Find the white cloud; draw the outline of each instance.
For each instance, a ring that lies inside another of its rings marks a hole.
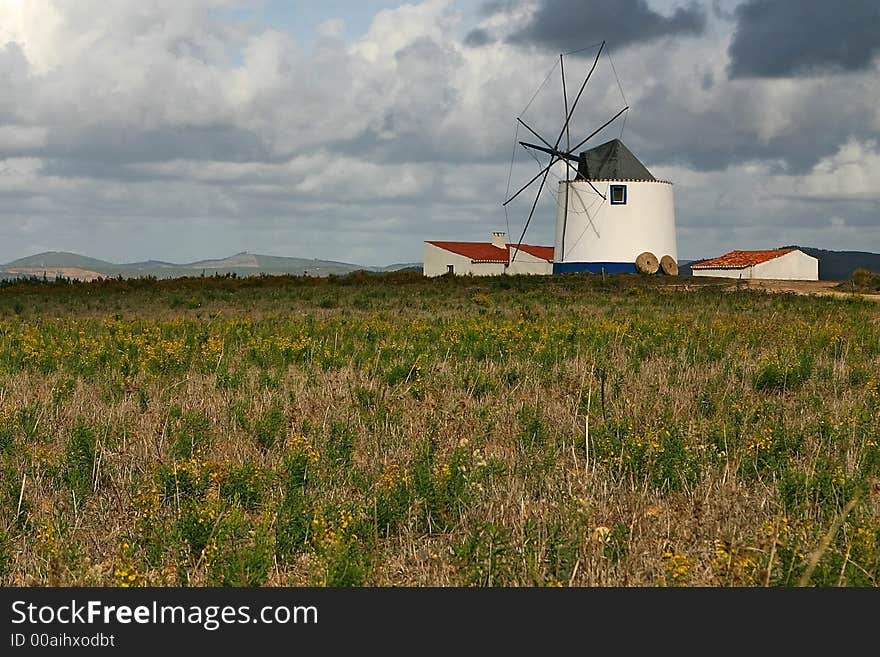
[[[870,201],[880,204],[880,149],[877,141],[862,142],[850,139],[834,156],[824,159],[818,163],[810,174],[796,181],[792,187],[794,194],[806,198],[840,201]],[[878,223],[880,223],[880,205],[878,206]]]
[[[0,15],[0,262],[19,257],[36,246],[79,251],[114,260],[154,257],[190,260],[244,250],[363,260],[367,265],[419,259],[423,238],[483,239],[490,230],[507,226],[500,204],[506,188],[514,121],[557,58],[497,42],[478,49],[462,45],[469,26],[454,0],[429,0],[379,12],[367,31],[348,41],[342,17],[328,17],[308,51],[289,33],[226,11],[254,4],[229,0],[3,0]],[[820,241],[837,216],[830,242],[866,247],[850,228],[868,225],[878,199],[880,160],[876,141],[878,82],[876,76],[854,74],[798,81],[727,81],[730,24],[713,19],[706,36],[678,42],[667,39],[611,52],[631,109],[624,139],[658,176],[675,180],[682,253],[718,251],[739,234],[737,245],[774,235],[783,244],[799,233]],[[586,93],[574,129],[582,135],[623,106],[619,87],[604,59]],[[559,79],[554,76],[523,117],[542,133],[555,137],[563,117]],[[553,240],[553,206],[543,204],[529,234],[533,241]],[[489,18],[483,28],[502,33],[523,17],[512,14]],[[568,71],[570,95],[591,62],[571,58]],[[531,177],[535,163],[520,160],[513,183]],[[518,232],[527,213],[520,208],[510,214],[512,232]]]

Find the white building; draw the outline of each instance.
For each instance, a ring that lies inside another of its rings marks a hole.
[[[490,276],[506,274],[537,274],[548,275],[553,273],[553,247],[546,246],[522,245],[508,244],[506,232],[495,232],[491,243],[469,242],[429,241],[424,242],[424,255],[423,270],[425,276],[434,277],[446,274],[484,276]]]
[[[819,262],[817,258],[808,255],[797,249],[788,248],[784,249],[759,251],[742,251],[736,250],[714,259],[692,264],[691,268],[694,276],[708,276],[741,279],[806,280],[813,281],[819,280]]]
[[[651,253],[658,262],[667,255],[677,262],[677,249],[673,187],[672,183],[656,179],[619,139],[614,139],[570,159],[577,162],[578,174],[574,180],[562,180],[559,184],[554,273],[588,272],[599,273],[636,273],[636,260],[643,253]]]

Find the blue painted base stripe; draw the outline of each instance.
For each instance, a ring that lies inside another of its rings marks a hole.
[[[604,273],[608,274],[631,273],[637,273],[635,263],[595,262],[565,262],[563,263],[554,263],[553,268],[553,274],[580,273],[588,273],[599,274]]]

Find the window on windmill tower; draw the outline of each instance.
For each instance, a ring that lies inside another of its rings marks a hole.
[[[625,205],[627,202],[627,185],[611,185],[610,188],[611,205]]]

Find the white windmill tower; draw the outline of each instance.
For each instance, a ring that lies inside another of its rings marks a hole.
[[[577,272],[608,273],[640,272],[652,274],[662,270],[665,274],[678,275],[673,186],[671,182],[656,179],[618,138],[581,151],[591,139],[627,112],[627,106],[575,145],[571,145],[570,126],[571,120],[605,47],[604,41],[600,46],[592,66],[570,108],[566,90],[564,55],[560,55],[566,120],[553,144],[546,140],[520,118],[516,120],[539,140],[541,144],[518,142],[525,149],[550,156],[549,163],[503,204],[506,206],[540,179],[540,184],[519,241],[522,243],[552,169],[559,162],[565,163],[569,176],[559,182],[558,207],[553,270],[556,274]],[[511,252],[511,263],[515,259],[517,248]]]

